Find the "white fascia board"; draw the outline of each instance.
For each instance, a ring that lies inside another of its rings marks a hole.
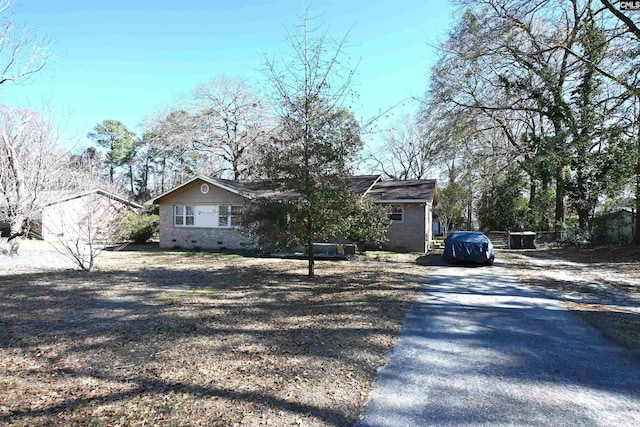
[[[112,199],[139,209],[143,208],[143,206],[135,202],[126,199],[113,193],[107,191],[99,188],[86,191],[80,193],[72,194],[62,198],[47,203],[41,206],[43,208],[51,206],[62,203],[89,195],[94,194],[100,194],[108,198]]]
[[[431,202],[425,199],[396,199],[392,200],[373,200],[374,203],[431,203]]]
[[[232,188],[220,182],[214,178],[210,178],[206,181],[209,183],[232,193],[243,197],[248,198],[248,196],[247,195],[242,193],[242,192]]]
[[[157,200],[183,187],[190,184],[195,181],[195,180],[200,179],[207,181],[209,179],[203,176],[197,176],[177,186],[170,189],[152,199],[151,199],[144,203],[146,206],[155,204]]]
[[[361,198],[364,198],[367,194],[376,184],[382,180],[382,175],[379,175],[377,179],[370,185],[366,191],[362,194]]]
[[[157,200],[186,186],[190,184],[199,179],[207,183],[218,187],[235,194],[245,197],[247,197],[235,189],[233,189],[214,179],[201,175],[199,175],[179,185],[146,202],[143,204],[148,206],[156,203]]]

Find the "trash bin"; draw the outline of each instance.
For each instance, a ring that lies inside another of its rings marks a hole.
[[[509,233],[509,248],[512,249],[522,249],[523,247],[523,233],[519,232],[511,232],[513,233]]]
[[[522,235],[522,239],[523,247],[526,249],[536,249],[536,245],[535,241],[536,237],[536,233],[534,232],[523,232]]]

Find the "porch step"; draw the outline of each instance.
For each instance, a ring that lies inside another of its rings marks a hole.
[[[430,243],[430,249],[433,250],[443,250],[445,245],[444,246],[444,241],[438,240],[432,240]]]

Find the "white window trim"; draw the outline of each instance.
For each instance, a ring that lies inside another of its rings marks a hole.
[[[231,215],[233,207],[239,208],[242,214],[242,205],[208,205],[215,207],[217,214],[217,226],[198,226],[196,219],[197,219],[196,210],[197,205],[173,205],[173,221],[174,227],[185,228],[190,228],[225,229],[230,229],[239,228],[239,225],[231,225],[232,215]],[[220,211],[224,208],[226,212],[226,225],[220,225]],[[193,224],[186,224],[186,218],[191,217],[193,218]],[[193,215],[186,215],[187,207],[191,208],[193,212]],[[183,224],[177,224],[177,220],[180,216],[183,220]],[[178,208],[182,208],[182,215],[178,215],[177,212]]]
[[[227,220],[227,225],[220,225],[219,220],[218,221],[218,228],[232,229],[233,228],[239,228],[239,225],[233,225],[231,224],[232,220],[232,213],[233,207],[237,207],[240,208],[241,213],[242,211],[242,206],[240,205],[218,205],[218,212],[220,212],[223,207],[226,208]]]
[[[230,222],[230,205],[218,205],[218,226],[215,228],[222,228],[226,229],[231,228],[229,224]],[[221,214],[223,208],[225,208],[226,214],[227,224],[225,225],[221,225],[220,222],[220,212]]]
[[[174,205],[173,212],[174,227],[185,227],[190,228],[196,226],[195,221],[195,206],[189,205]],[[190,217],[193,218],[193,224],[186,224],[186,219]],[[183,212],[181,216],[177,214],[177,207],[181,207]],[[192,209],[193,215],[187,215],[187,207],[190,207]],[[182,224],[177,224],[177,218],[180,217],[184,220]]]

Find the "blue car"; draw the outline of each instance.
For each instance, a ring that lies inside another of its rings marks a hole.
[[[495,257],[493,244],[487,236],[480,232],[460,231],[462,232],[454,232],[445,239],[445,244],[443,256],[444,261],[449,264],[459,263],[492,265],[494,261]]]

